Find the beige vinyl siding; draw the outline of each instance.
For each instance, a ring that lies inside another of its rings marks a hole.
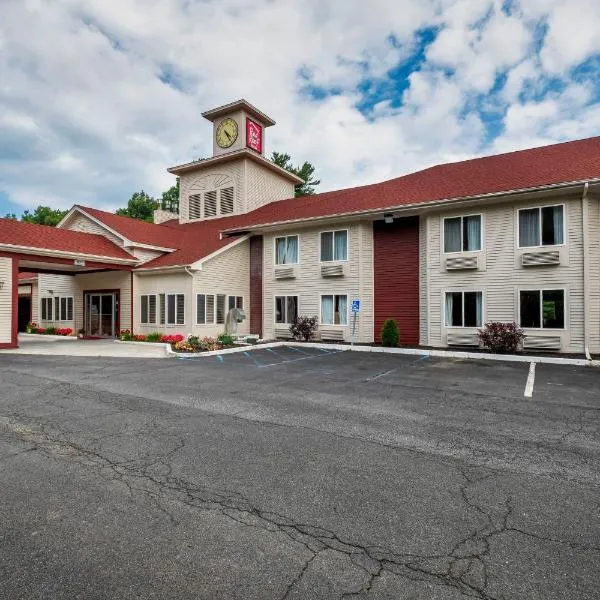
[[[271,202],[286,199],[293,198],[295,188],[294,184],[285,178],[256,163],[251,160],[246,160],[247,194],[245,209],[246,213]]]
[[[352,323],[351,303],[353,299],[361,299],[361,311],[357,320],[357,342],[372,342],[374,334],[373,285],[373,231],[371,222],[343,224],[316,228],[293,230],[264,236],[264,312],[263,317],[265,338],[275,338],[275,296],[298,296],[298,314],[302,316],[320,316],[321,295],[328,294],[347,295],[348,305],[348,326],[336,326],[322,325],[319,329],[342,330],[344,340],[351,341]],[[344,262],[331,262],[326,265],[339,264],[344,265],[345,273],[343,277],[322,278],[321,274],[320,249],[320,232],[340,229],[348,230],[348,260]],[[294,267],[295,279],[276,280],[274,273],[274,238],[283,235],[295,235],[299,236],[299,264],[286,266]]]
[[[444,323],[444,301],[443,296],[446,291],[483,291],[483,321],[518,321],[519,289],[565,289],[565,330],[529,330],[530,335],[561,335],[563,352],[581,352],[583,348],[583,275],[582,242],[582,207],[580,197],[563,198],[538,201],[495,205],[442,213],[428,217],[429,300],[431,322],[429,326],[429,345],[445,347],[447,330]],[[517,249],[518,209],[560,204],[565,203],[566,237],[564,247],[560,248],[561,265],[533,267],[521,267],[521,256],[526,249]],[[452,272],[446,271],[442,242],[442,217],[482,213],[482,252],[463,253],[468,256],[479,256],[480,266],[476,271],[464,270]],[[477,329],[463,329],[464,333],[475,333]]]
[[[209,191],[231,186],[234,187],[234,215],[243,212],[245,193],[245,161],[241,160],[205,168],[197,172],[181,175],[180,180],[180,222],[189,222],[189,199],[190,195],[203,194]],[[202,219],[191,219],[195,221]],[[222,216],[217,213],[217,217]]]
[[[420,344],[426,346],[429,342],[428,328],[429,324],[428,317],[428,262],[427,255],[428,233],[428,223],[427,216],[421,216],[419,226],[419,302],[420,324]]]
[[[83,327],[84,310],[83,301],[85,291],[105,291],[119,290],[120,329],[131,329],[131,273],[128,271],[110,271],[112,272],[99,273],[81,274],[77,275],[73,278],[76,286],[75,303],[75,331]]]
[[[239,110],[218,118],[213,123],[213,156],[217,156],[239,150],[245,147],[245,137],[246,119],[247,113],[243,110]],[[238,135],[234,143],[229,148],[220,148],[216,142],[216,135],[217,129],[221,122],[229,118],[233,119],[238,125]],[[263,139],[264,137],[264,129],[263,131]]]
[[[600,353],[600,198],[592,196],[588,199],[589,213],[589,296],[588,335],[589,333],[590,352],[595,353]]]
[[[160,256],[164,254],[163,252],[136,247],[128,247],[127,250],[135,256],[140,262],[139,264],[142,264]]]
[[[32,294],[31,293],[31,289],[30,284],[22,284],[18,286],[18,295],[20,296],[24,295],[24,296]]]
[[[39,323],[39,310],[40,306],[39,302],[38,285],[37,280],[28,284],[21,284],[19,287],[19,295],[31,295],[31,321],[35,323]]]
[[[169,334],[181,334],[186,336],[192,333],[192,318],[194,307],[191,301],[192,277],[182,270],[174,273],[148,274],[134,274],[134,333],[147,334],[153,332],[161,332]],[[183,325],[173,324],[169,326],[166,322],[166,305],[165,309],[165,323],[160,325],[160,302],[157,296],[156,324],[144,324],[140,323],[141,311],[141,295],[159,295],[161,294],[183,294],[185,298],[185,321]]]
[[[207,336],[215,337],[225,331],[225,324],[212,324],[196,325],[196,294],[223,294],[229,296],[242,296],[244,300],[244,311],[247,318],[239,325],[238,330],[239,334],[249,333],[250,299],[250,264],[249,241],[245,240],[229,248],[202,264],[202,269],[196,272],[193,279],[193,321],[192,330],[194,334],[202,337]],[[225,315],[228,311],[228,302],[226,298]]]
[[[115,235],[91,219],[80,213],[76,212],[63,224],[62,228],[81,232],[103,235],[114,243],[120,246],[123,246],[123,239]]]
[[[78,299],[78,289],[73,276],[61,275],[39,274],[38,279],[39,291],[36,304],[33,308],[37,308],[37,315],[40,320],[36,321],[42,327],[71,328],[76,333],[76,310]],[[55,307],[56,299],[63,297],[74,297],[74,320],[66,321],[57,320]],[[53,298],[52,304],[53,318],[41,321],[41,298]]]
[[[0,343],[4,344],[12,342],[12,321],[13,317],[12,313],[13,273],[12,271],[13,267],[12,259],[7,257],[0,257],[0,281],[4,282],[0,290]]]

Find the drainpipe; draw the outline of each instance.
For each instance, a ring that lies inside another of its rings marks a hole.
[[[589,252],[589,219],[588,194],[589,182],[585,182],[582,198],[582,217],[583,235],[582,239],[583,243],[583,286],[584,308],[584,347],[586,359],[592,361],[589,349],[588,317],[589,313],[589,260],[588,256]]]

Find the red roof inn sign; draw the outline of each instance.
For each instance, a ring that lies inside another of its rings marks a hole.
[[[260,154],[262,153],[262,126],[247,117],[246,124],[246,143],[247,147],[255,151]]]

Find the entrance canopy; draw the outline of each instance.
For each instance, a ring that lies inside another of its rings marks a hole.
[[[18,298],[19,272],[71,275],[86,273],[113,271],[131,271],[138,262],[136,258],[102,235],[86,233],[44,226],[30,224],[8,219],[0,219],[0,347],[16,347],[18,328]]]

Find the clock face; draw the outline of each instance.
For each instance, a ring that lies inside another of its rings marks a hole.
[[[216,132],[216,141],[219,147],[224,148],[230,148],[236,140],[238,136],[238,126],[235,120],[226,117],[218,126]]]

